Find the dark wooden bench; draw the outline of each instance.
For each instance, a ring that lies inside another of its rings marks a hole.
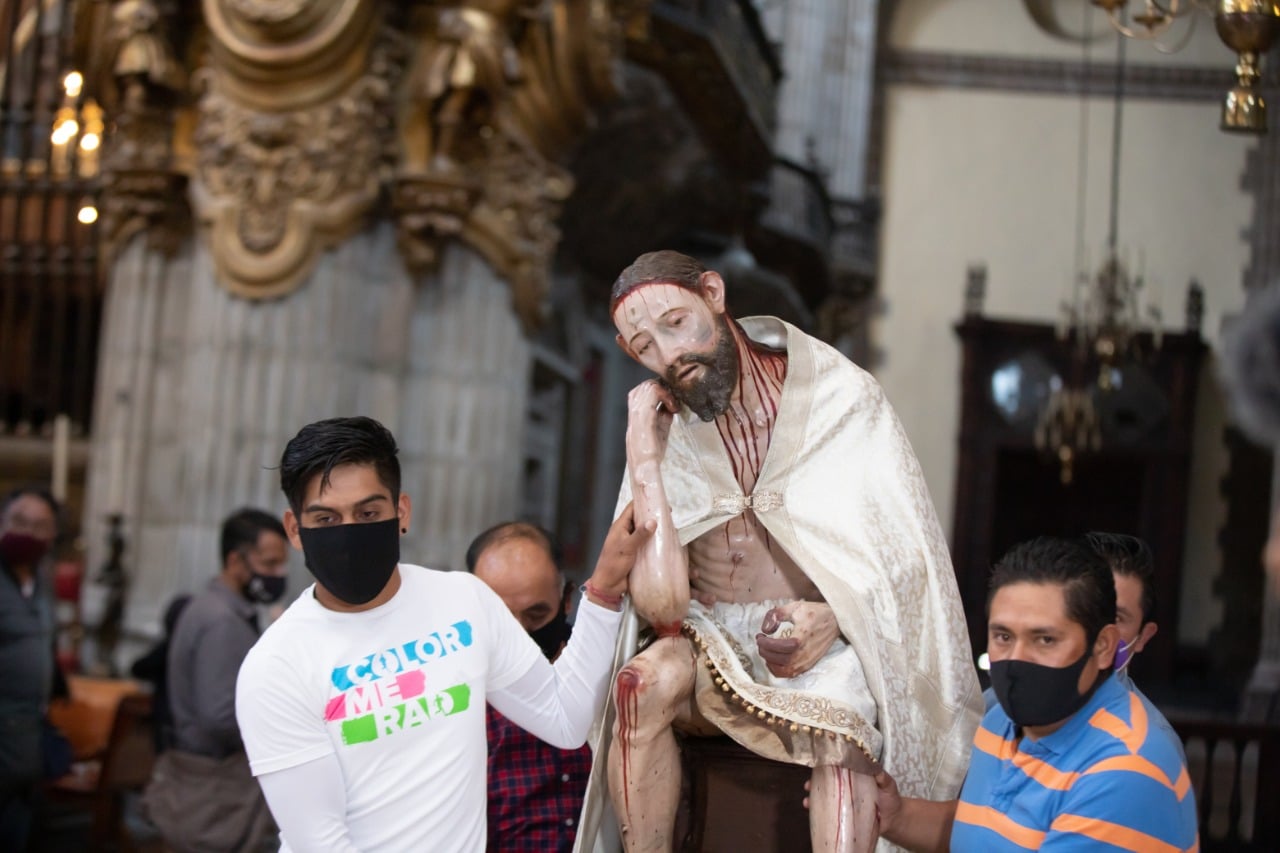
[[[784,851],[802,853],[811,849],[807,811],[803,808],[804,786],[812,771],[806,767],[775,762],[755,755],[727,737],[678,737],[681,747],[684,785],[674,835],[674,849],[689,853],[740,853],[744,851]]]

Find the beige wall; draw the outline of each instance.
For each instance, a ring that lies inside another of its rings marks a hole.
[[[884,194],[880,287],[887,307],[876,332],[885,359],[876,371],[912,439],[945,527],[950,531],[958,424],[959,347],[951,328],[961,315],[966,265],[980,261],[989,266],[986,315],[1053,322],[1069,290],[1075,256],[1082,110],[1080,97],[897,85],[887,92],[882,183]],[[1248,259],[1244,234],[1252,215],[1252,203],[1239,186],[1251,140],[1219,132],[1215,103],[1126,100],[1124,107],[1119,226],[1120,244],[1134,262],[1142,255],[1151,298],[1161,305],[1167,328],[1181,328],[1186,282],[1197,277],[1206,289],[1205,335],[1214,345],[1223,315],[1235,311],[1243,301],[1242,271]],[[1001,0],[959,3],[917,0],[902,4],[890,30],[895,48],[937,51],[992,52],[1078,60],[1080,47],[1056,42],[1034,29],[1020,4]],[[1192,507],[1179,634],[1184,642],[1203,642],[1218,617],[1209,586],[1220,565],[1214,538],[1220,518],[1215,489],[1225,463],[1221,448],[1221,401],[1207,382],[1194,464]],[[1113,103],[1109,98],[1091,99],[1084,118],[1088,126],[1084,241],[1092,265],[1099,259],[1106,235]],[[1231,64],[1207,20],[1196,33],[1195,64]],[[1110,38],[1093,49],[1098,58],[1114,56],[1115,42]],[[1135,60],[1150,47],[1132,42],[1128,51]],[[1058,4],[1078,21],[1078,6],[1066,1]]]

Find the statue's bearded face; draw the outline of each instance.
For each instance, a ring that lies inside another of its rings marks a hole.
[[[725,314],[715,312],[698,293],[679,286],[659,283],[640,286],[619,302],[613,316],[620,338],[630,354],[659,377],[681,404],[687,406],[704,421],[710,421],[727,410],[738,380],[739,362],[736,345]]]

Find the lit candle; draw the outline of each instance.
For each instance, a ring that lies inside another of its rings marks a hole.
[[[59,414],[54,418],[53,427],[51,490],[53,497],[60,502],[66,501],[69,465],[69,447],[70,417],[65,414]]]

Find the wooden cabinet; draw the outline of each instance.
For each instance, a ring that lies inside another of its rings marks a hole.
[[[1098,389],[1099,365],[1048,325],[1005,321],[970,315],[955,327],[962,344],[961,414],[952,542],[954,563],[975,655],[986,649],[984,601],[990,567],[1010,546],[1038,535],[1074,535],[1097,529],[1132,534],[1147,540],[1154,554],[1157,585],[1157,620],[1166,631],[1176,632],[1197,384],[1206,348],[1197,332],[1164,334],[1158,348],[1149,335],[1134,340],[1137,357],[1112,372],[1112,390]],[[1089,389],[1102,427],[1100,448],[1080,454],[1073,463],[1071,482],[1064,484],[1059,460],[1035,447],[1035,425],[1053,388],[1063,385]],[[1155,642],[1132,665],[1139,681],[1168,682],[1173,678],[1174,642]]]

